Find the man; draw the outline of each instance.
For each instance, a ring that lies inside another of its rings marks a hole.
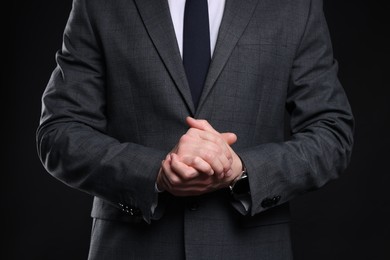
[[[57,65],[43,95],[43,110],[37,137],[39,155],[48,172],[68,185],[94,196],[92,213],[93,223],[89,259],[292,259],[288,201],[300,194],[320,187],[339,176],[348,165],[353,141],[353,118],[347,98],[337,78],[337,64],[333,58],[331,43],[320,0],[195,0],[179,1],[167,0],[75,0],[64,34],[63,48],[56,55]],[[290,138],[285,136],[285,121],[291,133]]]

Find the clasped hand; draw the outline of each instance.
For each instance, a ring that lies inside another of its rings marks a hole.
[[[213,128],[206,120],[199,120],[187,117],[186,121],[190,128],[180,139],[178,143],[166,157],[163,161],[157,179],[157,185],[160,190],[165,190],[176,196],[190,196],[199,195],[227,187],[232,181],[242,173],[242,162],[238,156],[231,147],[237,140],[237,136],[232,133],[220,133]]]

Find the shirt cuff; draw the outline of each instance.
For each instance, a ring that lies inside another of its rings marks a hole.
[[[154,217],[156,209],[158,205],[158,196],[156,196],[156,198],[153,202],[151,206],[151,212],[152,218],[155,217],[156,217],[155,215]],[[155,182],[155,193],[161,193],[165,190],[159,190],[157,184],[157,182]]]
[[[247,215],[248,214],[251,207],[251,199],[250,194],[243,196],[236,200],[233,200],[232,202],[232,206],[243,215]]]
[[[155,191],[156,193],[160,193],[164,191],[165,190],[159,190],[158,187],[157,182],[155,182]]]

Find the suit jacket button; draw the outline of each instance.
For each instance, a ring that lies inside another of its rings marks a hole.
[[[194,211],[198,210],[199,206],[200,205],[196,202],[192,202],[189,207],[190,211]]]
[[[262,207],[264,208],[268,208],[274,205],[274,203],[273,199],[269,198],[267,198],[263,200],[261,204]]]
[[[275,198],[274,196],[272,200],[274,205],[275,205],[280,201],[281,197],[282,196],[275,196]]]
[[[132,216],[139,216],[141,215],[141,211],[137,208],[130,208],[129,212],[126,213],[128,213]]]

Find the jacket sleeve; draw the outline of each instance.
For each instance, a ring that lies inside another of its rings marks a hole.
[[[238,151],[247,168],[248,172],[251,194],[251,216],[292,199],[297,195],[320,187],[339,176],[346,168],[350,159],[353,141],[354,120],[347,97],[337,77],[338,67],[333,55],[330,37],[322,8],[322,1],[312,0],[310,6],[307,18],[306,26],[301,38],[292,67],[286,102],[286,107],[290,117],[291,137],[288,141],[279,143],[268,143],[258,146]]]
[[[101,198],[115,206],[131,214],[140,214],[149,223],[151,216],[151,209],[157,195],[154,190],[154,185],[161,161],[165,156],[165,152],[132,143],[120,142],[106,134],[107,120],[105,113],[106,107],[106,94],[104,58],[87,11],[88,3],[84,0],[75,0],[65,29],[62,49],[56,53],[57,66],[54,70],[42,97],[42,111],[40,123],[37,130],[37,147],[39,156],[46,170],[57,179],[72,187]]]

